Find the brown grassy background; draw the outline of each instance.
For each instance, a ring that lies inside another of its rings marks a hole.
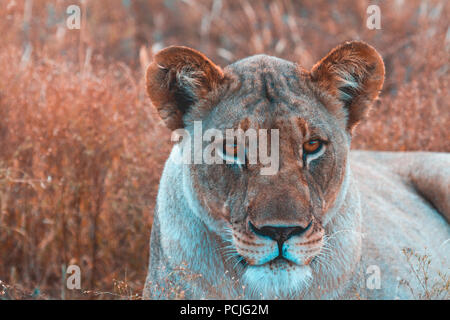
[[[375,46],[384,57],[387,73],[383,94],[374,106],[370,119],[358,128],[352,147],[379,150],[417,150],[450,151],[449,63],[450,41],[450,4],[447,0],[425,1],[343,1],[320,0],[247,1],[191,0],[84,1],[2,0],[0,8],[0,273],[0,298],[139,298],[146,274],[149,236],[159,177],[170,147],[169,135],[152,108],[143,88],[143,72],[153,53],[171,44],[191,46],[205,53],[214,61],[223,66],[251,54],[265,53],[296,61],[309,68],[333,47],[346,40],[362,39]],[[63,273],[68,264],[78,264],[82,271],[82,291],[65,290]],[[65,9],[71,4],[82,6],[82,30],[67,30]],[[378,4],[381,9],[382,30],[366,29],[368,4]]]

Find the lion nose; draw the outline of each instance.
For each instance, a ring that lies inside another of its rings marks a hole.
[[[309,223],[307,227],[297,226],[282,227],[274,226],[266,226],[259,228],[255,227],[251,222],[249,222],[252,230],[257,234],[269,237],[274,240],[281,246],[285,241],[294,236],[297,236],[302,234],[310,228],[312,222]]]

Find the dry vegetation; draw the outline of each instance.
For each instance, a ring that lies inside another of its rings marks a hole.
[[[413,299],[418,300],[450,300],[450,276],[444,271],[438,270],[438,276],[435,278],[430,278],[430,270],[433,269],[432,265],[433,259],[425,251],[422,255],[409,248],[405,248],[401,251],[405,258],[410,271],[412,275],[411,279],[401,279],[398,284],[405,286],[410,290]],[[411,285],[412,281],[416,281],[417,285]]]
[[[296,61],[309,68],[332,47],[345,40],[362,39],[375,46],[384,57],[388,73],[385,88],[368,121],[359,128],[352,147],[381,150],[417,150],[450,151],[449,61],[450,41],[450,3],[446,1],[334,1],[330,0],[236,1],[200,0],[170,1],[146,0],[127,1],[3,0],[0,7],[0,66],[2,71],[0,81],[0,278],[0,298],[136,298],[143,286],[148,258],[148,243],[155,197],[162,166],[170,148],[169,133],[162,125],[151,106],[143,89],[143,69],[155,51],[172,44],[187,45],[202,51],[222,66],[254,53],[265,53]],[[82,291],[65,290],[63,271],[70,264],[78,264],[82,271]],[[65,25],[67,5],[80,3],[83,13],[82,30],[68,30]],[[366,7],[375,2],[381,6],[382,30],[366,29]]]

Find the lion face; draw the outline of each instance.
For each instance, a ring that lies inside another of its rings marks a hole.
[[[230,66],[225,70],[234,83],[224,97],[203,120],[205,128],[262,129],[279,129],[279,169],[272,175],[261,175],[262,164],[248,164],[242,167],[234,165],[192,165],[190,170],[194,189],[202,207],[207,208],[215,220],[224,219],[231,231],[225,256],[244,270],[244,277],[251,286],[263,284],[271,288],[271,282],[280,284],[284,279],[286,286],[303,287],[311,275],[310,264],[321,251],[324,241],[324,223],[338,197],[344,180],[349,141],[349,136],[344,123],[336,123],[336,119],[314,95],[308,79],[293,63],[266,56],[255,56]],[[309,151],[308,147],[310,142],[319,144],[315,150]]]
[[[248,161],[249,156],[246,152],[239,163],[190,164],[185,166],[186,190],[195,205],[194,212],[215,232],[224,240],[224,247],[218,250],[226,264],[240,270],[245,285],[257,292],[281,296],[295,294],[308,287],[314,275],[315,258],[324,252],[324,245],[327,234],[327,225],[346,193],[347,161],[352,130],[366,113],[370,103],[377,95],[383,81],[384,69],[381,59],[374,49],[360,42],[351,42],[335,49],[309,72],[291,62],[263,55],[254,56],[237,62],[222,70],[201,54],[191,49],[180,47],[171,47],[159,53],[147,73],[148,92],[153,102],[170,129],[183,128],[194,135],[193,123],[201,121],[202,130],[214,129],[226,136],[225,129],[264,131],[277,130],[279,142],[275,145],[269,137],[262,136],[253,152],[259,152],[263,139],[268,146],[277,148],[278,160],[276,170],[267,176],[260,173],[265,163]],[[230,153],[229,145],[220,141],[222,156]],[[250,150],[250,146],[244,143],[243,149]]]

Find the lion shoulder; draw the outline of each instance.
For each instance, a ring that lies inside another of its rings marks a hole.
[[[351,155],[351,162],[355,168],[356,173],[358,180],[366,180],[363,184],[371,187],[375,190],[405,190],[414,195],[412,199],[406,203],[412,205],[416,202],[425,203],[437,211],[448,221],[450,221],[450,153],[426,152],[382,152],[360,151],[353,151]],[[385,198],[397,197],[397,195],[381,192],[381,196]]]

